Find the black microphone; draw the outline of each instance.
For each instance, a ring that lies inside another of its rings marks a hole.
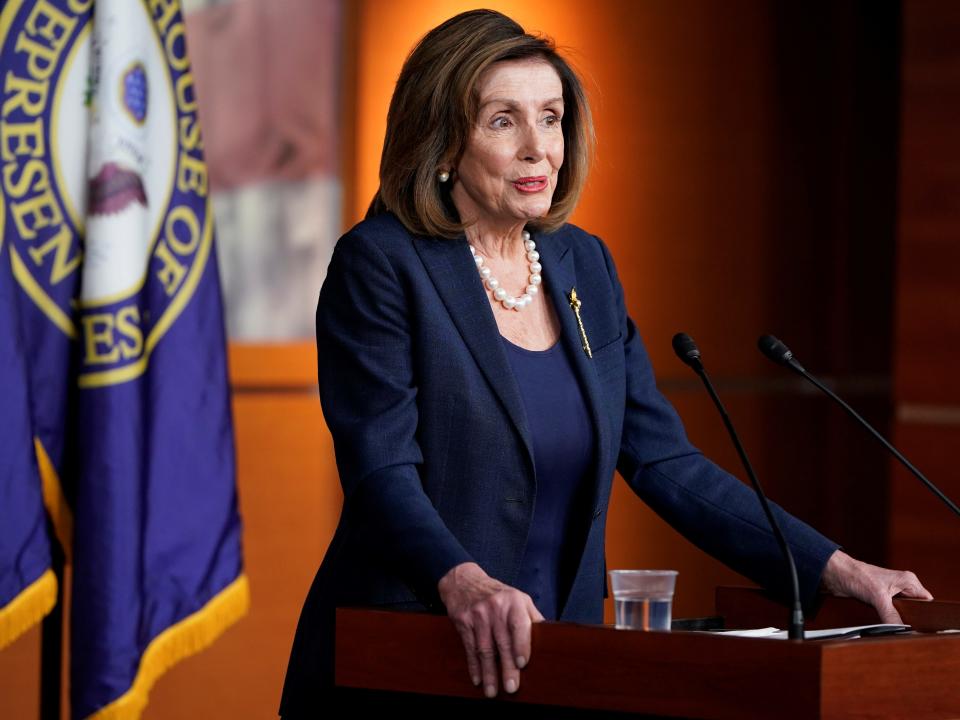
[[[782,532],[731,421],[702,364],[700,351],[691,337],[685,333],[677,333],[672,340],[673,348],[680,360],[691,367],[700,377],[719,412],[771,527],[783,555],[788,565],[793,597],[793,606],[789,623],[788,638],[804,640],[804,621],[796,565],[791,551]]]
[[[700,373],[705,372],[701,360],[701,355],[699,350],[692,338],[687,333],[677,333],[672,340],[672,344],[674,351],[680,360],[692,368],[695,372]]]
[[[791,368],[802,374],[806,371],[795,358],[792,352],[788,347],[774,336],[770,335],[763,335],[758,340],[758,347],[765,356],[775,363]]]
[[[763,354],[775,363],[786,366],[809,381],[836,402],[877,440],[934,494],[956,514],[960,517],[960,508],[931,482],[890,443],[864,419],[836,394],[811,374],[794,358],[793,354],[786,345],[772,335],[764,335],[759,338],[758,347]]]

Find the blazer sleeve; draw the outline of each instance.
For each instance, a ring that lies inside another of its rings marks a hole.
[[[614,291],[620,328],[624,341],[627,390],[623,430],[617,468],[634,492],[660,516],[693,543],[740,573],[785,598],[790,596],[790,578],[779,547],[758,499],[752,489],[710,461],[690,444],[678,414],[657,388],[650,361],[636,327],[626,313],[623,292],[609,251],[598,238]],[[810,608],[815,602],[824,565],[839,546],[771,502],[772,509],[794,554],[804,607]]]
[[[438,581],[455,565],[473,560],[445,524],[423,489],[417,468],[424,460],[416,438],[418,413],[409,312],[401,282],[383,250],[372,240],[351,232],[337,243],[320,295],[316,318],[319,387],[323,412],[334,441],[336,459],[344,495],[344,514],[362,521],[365,534],[411,588],[427,605],[436,605]]]

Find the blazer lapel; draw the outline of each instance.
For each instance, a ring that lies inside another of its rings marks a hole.
[[[561,337],[583,389],[596,434],[596,454],[590,489],[590,504],[587,510],[595,519],[600,497],[600,490],[607,478],[601,476],[610,465],[610,429],[601,404],[601,390],[599,377],[592,359],[588,358],[581,342],[579,327],[569,301],[569,291],[578,286],[573,253],[562,234],[558,233],[537,244],[548,296],[553,302],[561,323]],[[563,617],[574,588],[570,587],[559,610],[558,619]],[[580,550],[577,557],[577,568],[581,566],[585,545]],[[581,297],[582,302],[590,301]]]
[[[465,238],[453,240],[414,237],[414,245],[428,273],[460,334],[484,375],[505,408],[526,448],[531,473],[535,473],[532,442],[518,385],[502,344],[501,336]]]
[[[592,359],[588,358],[582,346],[579,327],[569,301],[569,293],[577,284],[574,255],[561,232],[547,237],[537,245],[543,270],[543,275],[548,295],[553,302],[561,324],[561,337],[582,387],[596,433],[596,453],[593,482],[591,512],[595,509],[598,499],[597,494],[601,485],[600,472],[609,466],[609,426],[601,404],[601,389],[598,375]],[[581,298],[585,303],[590,300]]]
[[[502,345],[499,329],[488,302],[478,302],[487,295],[464,238],[449,241],[415,236],[414,245],[457,329],[490,385],[501,401],[526,448],[531,472],[535,472],[532,443],[520,391]],[[597,503],[602,469],[610,466],[610,429],[602,408],[600,382],[592,360],[586,356],[581,344],[579,329],[568,299],[569,293],[577,284],[574,257],[561,231],[538,240],[537,247],[544,270],[545,297],[553,302],[561,324],[561,337],[582,387],[596,434],[596,460],[592,485],[592,511]]]

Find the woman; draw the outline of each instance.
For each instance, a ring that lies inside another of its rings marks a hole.
[[[658,392],[641,339],[628,316],[611,256],[600,240],[566,222],[584,184],[592,141],[590,114],[580,81],[551,45],[496,12],[474,11],[457,16],[425,35],[406,61],[392,99],[381,166],[381,186],[366,219],[339,241],[321,292],[317,315],[320,391],[324,414],[333,435],[344,496],[342,519],[305,604],[294,645],[281,711],[285,716],[308,712],[332,678],[334,607],[355,603],[448,613],[462,637],[470,679],[489,697],[519,688],[520,670],[531,659],[530,625],[546,618],[600,624],[606,591],[604,549],[606,511],[615,468],[649,505],[693,542],[767,587],[784,592],[781,555],[751,490],[707,460],[689,444],[675,411]],[[809,605],[821,586],[872,602],[886,621],[897,620],[890,598],[897,593],[930,597],[913,575],[860,564],[804,523],[776,509],[797,561],[804,600]]]

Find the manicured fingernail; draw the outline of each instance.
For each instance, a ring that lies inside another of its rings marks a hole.
[[[487,698],[492,698],[496,696],[496,688],[493,684],[489,684],[485,686],[485,694]]]
[[[517,688],[517,682],[513,678],[509,678],[505,684],[505,689],[507,693],[512,693],[516,692]]]
[[[524,668],[527,663],[527,662],[526,658],[522,656],[518,656],[516,659],[516,664],[518,668]]]
[[[479,686],[481,682],[481,677],[475,675],[471,677],[472,682],[474,686]]]

